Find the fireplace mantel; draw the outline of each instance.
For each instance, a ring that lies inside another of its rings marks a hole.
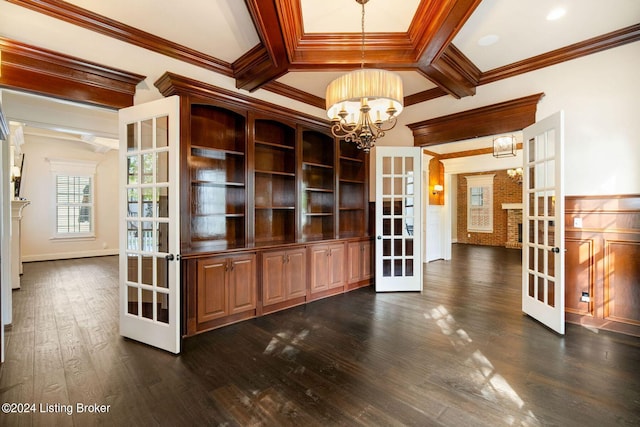
[[[523,209],[523,204],[521,203],[502,203],[502,208],[503,210],[518,209]]]

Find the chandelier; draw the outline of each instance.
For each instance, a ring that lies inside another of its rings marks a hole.
[[[508,169],[507,172],[508,176],[513,180],[519,184],[522,184],[523,176],[523,169],[519,167],[515,169]]]
[[[368,153],[375,144],[376,140],[383,137],[385,133],[395,127],[397,121],[397,117],[403,109],[403,93],[402,80],[397,74],[381,69],[364,69],[365,38],[365,5],[369,0],[354,0],[362,6],[362,15],[361,68],[339,77],[330,83],[326,90],[326,104],[328,116],[331,120],[331,130],[333,135],[346,141],[355,143],[358,148]]]

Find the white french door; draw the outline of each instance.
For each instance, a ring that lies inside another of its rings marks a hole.
[[[522,311],[529,315],[560,334],[564,334],[565,325],[564,238],[563,137],[563,112],[561,111],[525,129],[524,130],[523,152],[524,156],[523,203]]]
[[[375,286],[377,292],[404,291],[422,291],[421,227],[422,223],[421,172],[421,149],[416,147],[378,147],[375,152],[376,158],[376,237]]]
[[[120,316],[120,333],[124,336],[173,353],[180,353],[180,265],[178,252],[179,248],[179,196],[178,192],[179,172],[179,96],[172,97],[120,110],[119,115],[120,150],[120,212],[119,216]]]

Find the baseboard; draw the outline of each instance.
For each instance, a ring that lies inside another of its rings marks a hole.
[[[55,253],[31,255],[26,255],[22,256],[22,262],[24,263],[28,262],[47,261],[66,259],[81,258],[114,255],[118,254],[118,249],[102,249],[99,250],[75,252]]]

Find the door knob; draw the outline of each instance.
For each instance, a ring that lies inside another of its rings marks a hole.
[[[551,252],[555,253],[559,253],[560,251],[561,250],[557,247],[555,247],[551,249]]]
[[[173,261],[174,260],[174,256],[173,254],[169,254],[165,256],[165,260],[169,261]]]
[[[382,238],[382,236],[378,235],[377,238],[379,240],[383,239]]]

